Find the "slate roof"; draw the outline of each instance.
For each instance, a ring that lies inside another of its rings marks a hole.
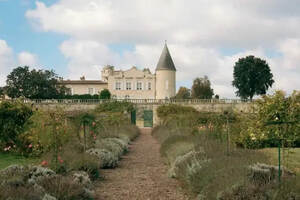
[[[166,43],[163,49],[162,53],[159,59],[156,69],[156,71],[159,70],[169,70],[176,71],[176,69],[171,56],[168,49],[167,45]]]

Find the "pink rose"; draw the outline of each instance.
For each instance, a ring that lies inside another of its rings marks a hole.
[[[41,162],[42,167],[43,166],[47,166],[48,164],[48,162],[44,160],[44,161]]]

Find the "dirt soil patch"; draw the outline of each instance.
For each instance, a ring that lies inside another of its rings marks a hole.
[[[141,134],[138,139],[134,141],[130,147],[130,152],[126,155],[123,158],[120,162],[120,166],[115,169],[111,169],[101,170],[101,172],[104,176],[104,181],[100,181],[97,185],[96,194],[98,200],[173,200],[184,200],[188,198],[182,191],[177,181],[168,177],[167,174],[167,168],[159,154],[159,144],[151,135],[151,129],[146,129],[146,128],[141,130]]]

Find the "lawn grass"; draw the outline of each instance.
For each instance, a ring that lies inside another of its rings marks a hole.
[[[300,148],[290,148],[289,150],[287,149],[284,150],[284,156],[283,165],[287,167],[289,169],[295,172],[299,175],[300,175]],[[273,165],[277,165],[278,163],[278,149],[276,148],[266,148],[262,150],[270,159],[270,161]]]
[[[10,165],[17,164],[23,165],[30,164],[34,164],[39,162],[39,159],[37,158],[28,158],[21,156],[12,154],[8,154],[0,153],[0,170],[5,168]]]

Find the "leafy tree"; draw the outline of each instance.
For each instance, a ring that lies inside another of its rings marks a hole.
[[[101,91],[100,94],[100,99],[110,99],[111,98],[111,94],[109,90],[107,89],[105,89]]]
[[[2,87],[0,87],[0,97],[1,99],[4,95],[4,88]]]
[[[185,87],[180,87],[175,97],[177,99],[187,99],[191,97],[191,93],[190,89],[189,89]]]
[[[240,144],[248,148],[273,147],[280,144],[284,147],[289,146],[299,146],[300,142],[300,92],[294,92],[291,96],[287,97],[283,91],[277,91],[272,95],[265,95],[260,99],[255,102],[254,111],[250,116],[250,114],[241,118],[241,131],[237,132],[238,139]]]
[[[244,99],[250,98],[251,101],[254,95],[259,95],[266,94],[267,89],[272,86],[274,82],[272,73],[268,64],[265,60],[260,59],[251,55],[244,58],[241,58],[235,63],[233,76],[234,80],[233,79],[232,85],[238,89],[236,95]]]
[[[204,78],[197,78],[193,81],[192,92],[191,91],[192,98],[205,99],[211,99],[214,94],[212,87],[211,89],[211,84],[207,76],[202,77]]]
[[[279,140],[286,144],[292,144],[296,141],[300,139],[300,131],[299,127],[300,123],[300,105],[299,101],[300,97],[300,92],[295,91],[292,95],[287,98],[285,97],[285,93],[282,91],[277,91],[274,95],[263,96],[263,98],[257,102],[258,112],[257,111],[259,120],[265,124],[268,124],[268,126],[264,127],[265,135],[270,139],[275,140],[274,144]]]
[[[59,84],[59,78],[53,71],[43,70],[34,70],[36,69],[30,71],[28,66],[23,67],[18,67],[13,70],[7,77],[7,82],[6,80],[7,85],[6,90],[8,96],[12,98],[24,97],[32,99],[48,99],[59,98],[65,95],[66,89],[65,87]]]

